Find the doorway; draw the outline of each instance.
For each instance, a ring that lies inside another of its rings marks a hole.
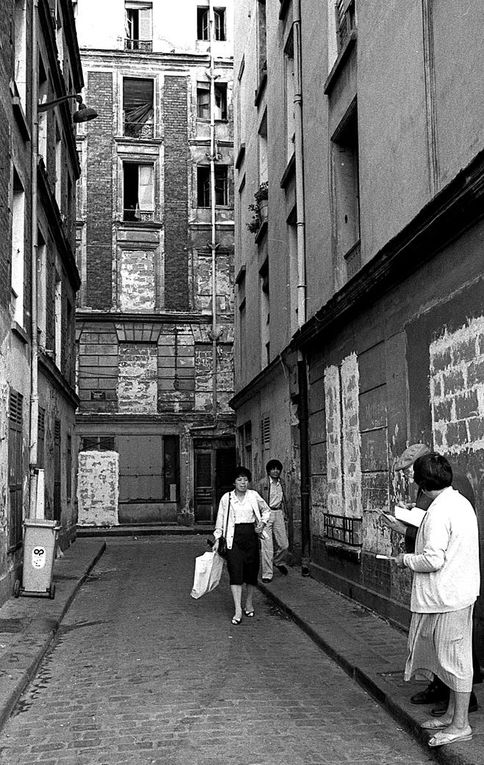
[[[228,439],[194,439],[194,505],[195,523],[201,523],[214,524],[220,499],[225,492],[233,488],[232,478],[236,463],[235,441],[232,437]]]

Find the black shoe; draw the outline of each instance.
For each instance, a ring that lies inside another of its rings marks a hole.
[[[262,581],[264,583],[270,583],[272,581],[272,577],[270,578],[265,577],[265,579],[263,576]]]
[[[449,689],[439,680],[434,680],[426,689],[413,695],[410,699],[410,702],[417,705],[443,702],[448,703]]]
[[[431,715],[435,717],[440,717],[444,715],[447,710],[448,702],[443,701],[430,711]],[[470,698],[469,702],[468,713],[476,712],[478,709],[478,704],[477,699],[474,692],[472,692]]]
[[[276,567],[281,574],[285,576],[289,575],[288,574],[288,570],[287,567],[283,564],[279,564],[281,565],[277,565]]]

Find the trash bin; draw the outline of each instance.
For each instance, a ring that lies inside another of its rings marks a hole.
[[[14,596],[22,595],[43,596],[53,599],[55,595],[55,586],[52,582],[52,576],[57,535],[59,527],[57,521],[40,519],[25,519],[24,524],[24,541],[23,568],[22,585],[18,579],[14,586]]]

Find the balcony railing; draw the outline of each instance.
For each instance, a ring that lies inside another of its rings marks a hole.
[[[140,210],[137,208],[125,208],[123,211],[123,221],[130,221],[139,222],[154,221],[154,210]]]
[[[128,38],[125,38],[124,43],[124,51],[145,52],[152,52],[153,47],[152,40],[140,40]]]

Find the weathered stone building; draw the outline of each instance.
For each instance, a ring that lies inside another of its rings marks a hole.
[[[75,411],[78,401],[75,391],[74,324],[75,295],[80,283],[74,255],[75,233],[75,188],[80,169],[76,151],[73,120],[76,94],[82,90],[83,80],[71,1],[65,0],[4,0],[0,17],[0,603],[10,595],[13,580],[19,575],[22,557],[22,523],[25,518],[45,517],[59,521],[61,546],[68,545],[75,533]]]
[[[233,334],[233,265],[232,2],[217,4],[187,0],[172,4],[131,0],[77,1],[77,26],[86,81],[86,97],[99,113],[99,119],[78,136],[78,148],[84,175],[78,202],[77,254],[82,283],[77,312],[78,376],[80,404],[77,420],[80,447],[79,478],[79,520],[81,524],[125,524],[212,521],[217,498],[227,483],[234,456],[233,414],[227,404],[233,392],[232,352]]]
[[[484,63],[480,34],[484,21],[484,6],[477,0],[466,3],[466,14],[451,0],[377,3],[340,0],[321,2],[242,0],[237,4],[235,68],[236,240],[236,393],[232,403],[236,411],[240,453],[260,477],[268,455],[282,459],[290,478],[293,541],[313,575],[401,623],[408,623],[409,576],[375,554],[396,552],[401,540],[380,525],[378,511],[389,508],[407,489],[391,468],[408,443],[425,441],[466,472],[475,490],[482,535],[484,506],[484,301],[483,262],[484,118],[480,76]],[[268,215],[253,195],[268,180]],[[483,603],[477,616],[483,633]]]

